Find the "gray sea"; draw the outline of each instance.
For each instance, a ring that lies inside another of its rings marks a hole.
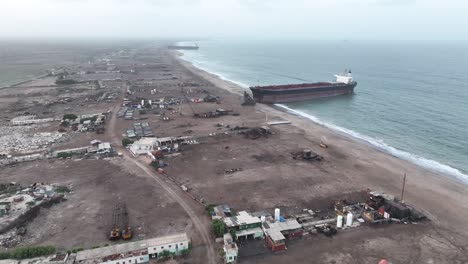
[[[246,87],[253,85],[279,84],[324,81],[334,81],[333,75],[350,68],[357,83],[354,95],[280,105],[279,106],[335,130],[363,141],[387,153],[412,162],[433,171],[452,176],[468,184],[468,60],[467,43],[425,42],[415,42],[313,41],[207,40],[198,42],[200,49],[196,51],[184,51],[183,58],[190,61],[196,66]]]

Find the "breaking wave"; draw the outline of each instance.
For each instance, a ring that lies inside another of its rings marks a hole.
[[[212,69],[205,66],[208,62],[198,58],[195,58],[188,56],[186,52],[182,52],[182,54],[181,58],[186,61],[190,62],[191,64],[197,68],[207,72],[211,74],[215,75],[222,80],[230,82],[240,86],[244,88],[248,88],[250,86],[246,84],[232,79],[228,77],[217,71]]]
[[[281,104],[275,104],[275,105],[289,112],[306,118],[318,124],[350,137],[360,140],[381,151],[406,161],[413,163],[421,167],[437,173],[451,176],[468,185],[468,176],[459,170],[439,162],[421,157],[402,150],[397,149],[385,143],[381,140],[375,139],[352,130],[324,122],[312,115],[293,109]]]

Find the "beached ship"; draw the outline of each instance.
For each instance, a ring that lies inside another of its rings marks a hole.
[[[330,82],[304,83],[298,84],[276,85],[264,86],[258,86],[250,87],[253,97],[256,102],[268,104],[283,103],[302,101],[348,94],[352,94],[357,84],[353,79],[350,70],[346,70],[345,73],[336,75],[336,82]]]

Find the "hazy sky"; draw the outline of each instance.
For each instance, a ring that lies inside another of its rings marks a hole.
[[[356,40],[363,39],[423,39],[468,40],[468,1],[462,0],[84,0],[0,0],[0,37],[166,37],[194,38],[217,37],[283,38],[344,39]]]

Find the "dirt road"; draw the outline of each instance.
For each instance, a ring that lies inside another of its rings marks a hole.
[[[195,206],[199,206],[193,201],[189,200],[187,196],[176,186],[174,186],[167,182],[158,175],[156,174],[145,164],[136,159],[131,155],[122,147],[120,147],[121,143],[120,136],[116,134],[116,123],[118,119],[116,115],[123,100],[117,100],[120,102],[114,106],[112,110],[112,116],[107,128],[112,143],[113,143],[117,150],[122,152],[123,158],[129,161],[144,172],[149,177],[156,181],[166,192],[169,196],[181,206],[191,219],[194,225],[200,234],[203,241],[207,248],[207,259],[206,263],[214,264],[217,263],[217,257],[215,253],[213,240],[210,234],[209,224],[204,224],[203,221],[196,212]],[[125,94],[127,88],[125,84],[123,87],[123,94]]]

